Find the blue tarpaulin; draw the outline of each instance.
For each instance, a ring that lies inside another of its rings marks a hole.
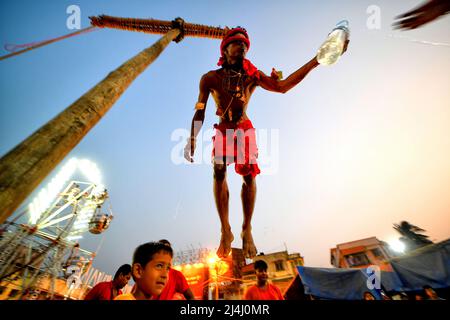
[[[390,260],[391,265],[401,282],[404,291],[408,291],[421,290],[424,285],[430,285],[431,287],[436,289],[450,287],[450,238],[448,240],[435,244],[424,247],[404,256],[396,258]]]
[[[380,277],[380,281],[381,287],[383,290],[387,292],[397,291],[399,292],[404,291],[408,288],[405,288],[403,283],[399,277],[397,273],[393,272],[381,271]]]
[[[365,273],[366,269],[345,269],[323,268],[318,268],[298,266],[297,268],[302,282],[305,289],[305,294],[308,294],[325,299],[356,300],[361,300],[365,291],[371,292],[375,297],[379,298],[379,293],[375,290],[369,290],[367,285],[368,275]]]
[[[450,239],[440,243],[429,245],[406,255],[389,260],[394,272],[380,271],[380,283],[381,289],[388,292],[395,291],[412,291],[421,290],[425,284],[437,289],[450,287]],[[363,298],[363,294],[366,290],[370,292],[378,299],[382,298],[376,289],[369,290],[372,275],[373,271],[369,269],[350,269],[320,268],[297,266],[298,272],[304,287],[305,293],[324,299],[359,300]]]

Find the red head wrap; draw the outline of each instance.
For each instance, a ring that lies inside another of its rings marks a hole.
[[[247,32],[244,28],[236,27],[238,28],[234,28],[227,32],[222,41],[220,47],[222,56],[225,49],[227,45],[234,41],[238,40],[243,41],[246,45],[248,50],[250,48],[250,44],[249,37]],[[244,35],[246,37],[244,38],[236,35],[240,33]]]
[[[227,32],[222,41],[220,46],[221,52],[221,56],[217,64],[218,66],[222,66],[226,61],[224,53],[225,48],[232,42],[237,40],[242,41],[247,45],[247,51],[250,47],[250,42],[248,34],[245,29],[240,27],[236,27]],[[255,77],[259,79],[259,74],[258,69],[247,59],[243,59],[243,68],[247,75],[251,77]],[[242,34],[246,37],[237,36],[237,34]]]

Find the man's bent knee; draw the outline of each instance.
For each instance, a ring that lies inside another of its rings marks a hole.
[[[214,164],[214,179],[219,181],[223,181],[225,179],[226,175],[226,165],[224,164]]]
[[[255,183],[255,178],[251,175],[245,175],[247,176],[243,176],[244,182],[247,185],[251,185]]]

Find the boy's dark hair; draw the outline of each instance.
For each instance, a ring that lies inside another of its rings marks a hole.
[[[262,260],[259,260],[254,263],[254,269],[257,270],[266,270],[267,272],[268,266],[266,262]]]
[[[423,290],[431,289],[433,288],[429,285],[425,285],[421,288],[423,288]]]
[[[159,242],[169,246],[170,247],[171,247],[171,243],[167,240],[166,239],[162,239],[160,240],[159,241]]]
[[[120,276],[120,274],[126,275],[131,273],[131,265],[127,264],[123,264],[125,265],[120,266],[116,272],[113,279],[115,280],[116,279]]]
[[[133,264],[138,263],[145,269],[146,264],[153,259],[153,255],[162,251],[168,253],[173,258],[173,251],[171,247],[164,244],[160,242],[149,242],[136,247],[133,257]]]

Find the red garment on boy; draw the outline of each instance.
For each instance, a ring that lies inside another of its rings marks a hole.
[[[172,268],[169,271],[169,277],[165,287],[159,296],[154,299],[159,300],[173,300],[176,293],[184,294],[189,288],[187,281],[183,274],[179,271]]]
[[[114,299],[113,294],[113,283],[114,282],[111,281],[107,282],[101,282],[94,286],[85,297],[84,300],[112,300]],[[121,295],[122,291],[119,289],[117,295]]]

